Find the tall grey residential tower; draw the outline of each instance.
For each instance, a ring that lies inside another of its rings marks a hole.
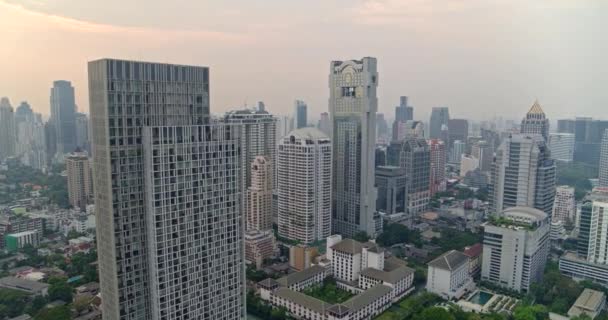
[[[72,152],[76,147],[76,109],[74,93],[74,88],[69,81],[60,80],[54,81],[50,96],[51,115],[50,120],[55,128],[55,131],[57,147],[56,151],[63,154]]]
[[[376,189],[374,185],[375,144],[377,101],[376,91],[378,84],[377,62],[376,58],[366,57],[360,60],[334,61],[330,63],[329,86],[330,91],[329,108],[332,125],[333,165],[333,178],[332,187],[333,191],[332,220],[334,232],[350,237],[360,231],[365,232],[369,235],[374,235],[376,231],[375,209],[376,199]]]
[[[209,68],[106,59],[89,62],[88,68],[94,172],[93,176],[97,223],[97,236],[103,315],[105,319],[232,319],[244,317],[244,298],[242,256],[243,215],[239,212],[242,189],[240,179],[240,143],[233,137],[241,131],[219,125],[206,125],[209,121]],[[214,256],[221,250],[222,257]]]
[[[442,126],[448,126],[449,120],[449,111],[447,107],[433,107],[430,119],[430,138],[438,138],[444,140],[445,143],[447,139],[442,139]],[[449,126],[448,129],[449,131]]]

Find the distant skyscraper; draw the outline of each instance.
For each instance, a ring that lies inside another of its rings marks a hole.
[[[81,149],[90,152],[89,143],[89,120],[87,115],[83,113],[76,113],[75,119],[76,123],[76,146]]]
[[[461,158],[464,153],[465,153],[466,147],[466,143],[462,141],[458,140],[457,140],[453,142],[453,144],[450,159],[450,163],[459,164],[460,164]]]
[[[266,111],[265,104],[263,101],[258,101],[257,104],[257,111]]]
[[[446,165],[446,146],[444,142],[438,139],[432,139],[428,141],[430,153],[430,195],[432,196],[439,191],[445,191],[446,185],[445,177]]]
[[[549,238],[550,226],[548,215],[542,211],[527,207],[512,207],[501,212],[502,220],[498,222],[490,221],[484,225],[484,235],[481,279],[506,288],[520,292],[527,292],[532,284],[542,281],[543,273],[549,253]]]
[[[76,147],[76,121],[75,117],[76,109],[74,93],[74,88],[69,81],[60,80],[54,81],[50,96],[51,115],[50,120],[55,127],[55,132],[57,143],[57,152],[63,154],[73,152]],[[119,95],[116,99],[122,99],[123,97]],[[119,100],[122,104],[123,100]],[[125,100],[124,103],[129,103]]]
[[[550,159],[548,150],[541,136],[537,135],[530,136],[521,134],[517,134],[505,139],[497,151],[492,173],[492,181],[490,193],[490,203],[493,212],[501,212],[508,207],[522,206],[533,207],[551,215],[555,194],[556,170],[554,161]]]
[[[44,122],[45,151],[46,155],[46,167],[50,167],[53,161],[53,159],[57,151],[57,143],[55,127],[51,121]]]
[[[442,139],[441,134],[442,126],[447,126],[449,122],[449,111],[447,107],[433,107],[430,120],[430,138],[437,138]]]
[[[308,126],[307,113],[307,105],[304,101],[300,100],[296,100],[294,104],[294,113],[295,129],[303,128]]]
[[[408,214],[415,214],[423,212],[428,208],[430,197],[431,181],[430,183],[431,171],[430,148],[425,139],[416,137],[409,137],[404,140],[399,142],[392,142],[389,147],[387,154],[388,164],[392,166],[399,166],[404,168],[407,176],[408,206]]]
[[[79,209],[82,211],[86,211],[86,207],[92,194],[92,180],[91,167],[86,153],[79,153],[81,154],[74,153],[65,158],[68,184],[68,191],[70,204],[74,207]]]
[[[375,178],[375,182],[378,192],[376,207],[378,211],[390,215],[398,213],[407,213],[407,176],[404,168],[397,166],[380,166],[376,168]]]
[[[541,135],[547,142],[549,135],[549,121],[537,100],[535,102],[526,115],[521,124],[521,133],[526,134],[537,134]]]
[[[400,98],[400,102],[399,106],[395,107],[395,120],[398,121],[404,122],[408,121],[413,120],[413,107],[408,105],[408,97],[406,96],[401,96]]]
[[[104,319],[132,320],[137,319],[240,319],[244,318],[243,219],[241,208],[241,159],[240,126],[206,125],[209,121],[209,68],[107,59],[88,62],[94,172],[94,189],[97,221],[96,225],[103,313]],[[134,104],[128,104],[126,98],[130,96]]]
[[[494,159],[494,150],[491,144],[485,141],[486,140],[481,140],[476,143],[472,146],[471,151],[472,156],[479,160],[479,168],[481,172],[485,172],[487,173],[491,172]]]
[[[551,133],[549,136],[549,143],[548,143],[552,158],[559,161],[566,162],[573,162],[575,143],[575,138],[574,134],[570,133]]]
[[[569,133],[574,134],[575,132],[575,120],[569,119],[562,119],[558,120],[558,125],[557,132],[560,133]]]
[[[388,124],[384,116],[385,115],[381,113],[377,113],[376,116],[376,124],[377,132],[376,136],[378,141],[388,142],[390,138],[389,137],[389,131]]]
[[[15,133],[14,112],[12,107],[8,98],[4,97],[0,100],[0,162],[7,158],[15,155]]]
[[[324,112],[320,114],[320,119],[317,126],[320,131],[324,133],[329,137],[331,136],[331,122],[329,114],[330,113]],[[287,135],[286,133],[284,136]]]
[[[40,114],[31,112],[30,106],[24,101],[17,110],[16,114],[15,128],[16,126],[16,155],[20,160],[22,164],[28,166],[39,169],[43,169],[46,165],[45,128]]]
[[[34,114],[30,105],[25,101],[24,101],[16,108],[14,116],[15,127],[18,128],[19,124],[23,122],[30,121],[31,121],[34,116]]]
[[[551,216],[552,221],[556,222],[557,221],[574,223],[575,216],[576,212],[575,203],[575,191],[573,187],[565,186],[557,186],[556,191],[552,215]]]
[[[469,129],[468,120],[464,119],[449,119],[447,127],[448,127],[449,137],[449,142],[451,147],[454,141],[459,140],[466,143],[468,140],[468,133]]]
[[[280,141],[283,137],[293,130],[293,120],[290,116],[284,115],[278,115],[280,116],[276,116],[277,121],[276,122],[276,142]]]
[[[376,90],[378,85],[377,62],[375,58],[366,57],[361,60],[333,61],[330,65],[329,87],[330,91],[329,107],[332,124],[333,170],[332,193],[333,199],[332,214],[334,232],[350,238],[360,230],[370,235],[374,235],[377,229],[375,208],[376,196],[376,190],[374,186],[375,124],[377,108],[377,101]]]
[[[285,238],[299,241],[306,244],[325,239],[331,234],[331,196],[332,146],[329,137],[317,129],[313,128],[301,128],[293,131],[279,142],[277,154],[278,229],[278,234]]]
[[[603,138],[601,144],[600,154],[599,169],[599,186],[608,187],[608,129],[604,131]]]
[[[251,185],[248,189],[248,202],[249,208],[247,211],[247,221],[246,226],[247,230],[258,230],[263,231],[272,229],[272,214],[271,210],[272,202],[272,182],[273,168],[268,158],[264,156],[256,156],[251,164]]]

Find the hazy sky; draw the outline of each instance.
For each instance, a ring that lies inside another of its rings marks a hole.
[[[27,99],[36,111],[49,114],[49,87],[54,79],[72,80],[76,90],[79,109],[86,112],[88,108],[86,61],[107,57],[210,66],[211,70],[211,106],[214,114],[263,99],[271,112],[284,114],[292,111],[293,99],[299,98],[309,102],[309,118],[327,110],[329,61],[368,56],[379,58],[379,110],[391,118],[400,95],[407,95],[415,109],[415,118],[427,121],[432,106],[448,106],[452,117],[490,118],[496,115],[520,119],[537,97],[551,119],[581,115],[608,119],[608,1],[562,0],[266,0],[169,1],[162,0],[0,0],[0,96],[8,96],[14,106]]]

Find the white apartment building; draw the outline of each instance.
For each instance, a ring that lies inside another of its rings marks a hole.
[[[575,221],[576,210],[575,197],[575,191],[573,187],[565,186],[559,186],[556,188],[555,201],[554,199],[553,212],[551,218],[554,222],[558,221],[574,223]]]
[[[376,244],[369,242],[361,243],[352,239],[345,239],[331,247],[331,258],[333,274],[337,281],[348,282],[353,282],[358,281],[361,271],[367,268],[374,268],[380,270],[384,270],[384,253]]]
[[[282,237],[306,244],[325,239],[331,234],[332,164],[332,147],[329,137],[316,128],[308,127],[292,131],[280,140],[277,149],[278,234]]]
[[[601,141],[600,155],[599,168],[599,187],[608,187],[608,130],[605,130],[603,137]]]
[[[88,156],[84,153],[73,153],[66,157],[65,161],[67,170],[68,190],[70,204],[74,207],[79,209],[82,211],[86,211],[86,207],[92,194],[92,173]]]
[[[484,224],[484,233],[482,267],[481,279],[516,291],[527,291],[532,283],[541,281],[549,250],[549,242],[550,226],[547,214],[539,210],[528,207],[512,207],[503,211],[502,215]]]
[[[573,161],[574,150],[575,146],[575,135],[572,133],[552,133],[549,135],[549,139],[548,146],[551,151],[551,155],[554,160],[565,162],[569,162]]]
[[[434,293],[448,300],[459,299],[467,292],[471,291],[475,286],[469,270],[469,257],[460,251],[453,250],[443,254],[439,257],[428,263],[427,284],[427,291]]]
[[[253,264],[257,269],[261,268],[265,259],[272,258],[275,254],[277,249],[275,239],[272,230],[258,231],[260,230],[249,230],[245,232],[244,240],[245,242],[245,262],[249,264]]]
[[[251,185],[248,189],[249,210],[247,210],[247,221],[246,226],[247,230],[258,230],[263,231],[272,229],[272,182],[273,168],[268,157],[264,156],[256,156],[251,164],[250,172],[251,174]]]

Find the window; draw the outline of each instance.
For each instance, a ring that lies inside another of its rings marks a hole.
[[[355,91],[355,87],[342,87],[342,96],[345,97],[356,97]]]

